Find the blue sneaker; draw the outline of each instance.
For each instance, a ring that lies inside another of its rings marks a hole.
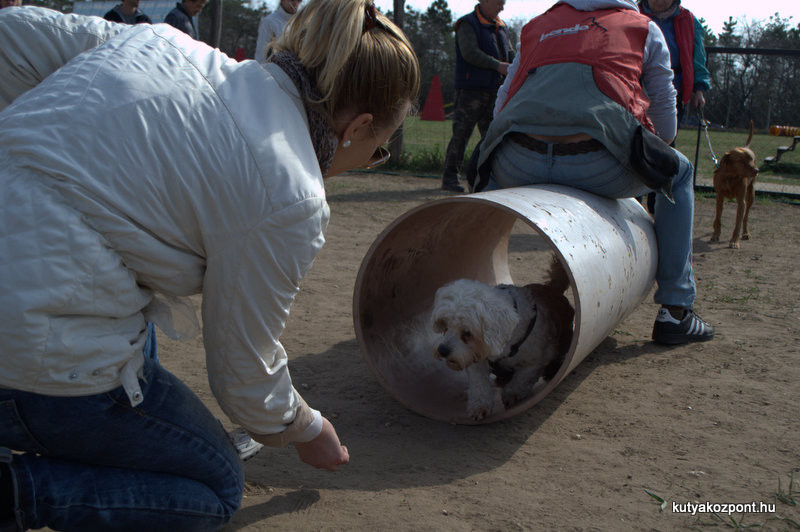
[[[677,345],[692,342],[707,341],[713,339],[714,335],[714,331],[713,327],[702,319],[691,309],[686,309],[684,317],[680,320],[675,319],[666,308],[662,307],[659,311],[653,328],[652,337],[653,341],[660,344],[669,345]]]

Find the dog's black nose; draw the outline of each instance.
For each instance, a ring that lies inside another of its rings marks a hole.
[[[451,352],[451,348],[448,346],[444,344],[440,344],[437,350],[440,356],[447,358]]]

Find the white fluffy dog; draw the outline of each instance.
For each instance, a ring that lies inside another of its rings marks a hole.
[[[569,279],[558,261],[554,256],[549,273],[549,280],[544,284],[531,284],[520,287],[509,285],[490,286],[475,280],[460,279],[440,288],[435,295],[431,321],[433,331],[442,334],[434,348],[434,356],[444,361],[454,371],[468,371],[467,411],[470,417],[478,421],[489,416],[499,408],[500,400],[506,408],[529,396],[540,378],[549,379],[557,372],[571,341],[574,311],[564,294],[569,285]]]

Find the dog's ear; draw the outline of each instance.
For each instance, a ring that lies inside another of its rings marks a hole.
[[[433,331],[437,333],[444,333],[447,329],[447,324],[446,317],[452,310],[453,299],[457,293],[454,289],[452,283],[441,287],[435,292],[431,317],[430,320],[430,326]]]
[[[490,354],[490,359],[496,359],[502,355],[510,341],[514,330],[519,322],[520,316],[510,303],[499,299],[490,304],[488,300],[486,305],[482,310],[480,317],[480,322],[483,341],[489,350]]]

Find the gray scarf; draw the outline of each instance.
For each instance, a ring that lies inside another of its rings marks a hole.
[[[332,162],[334,154],[338,145],[338,139],[329,119],[321,105],[313,102],[320,100],[320,96],[312,79],[304,67],[300,64],[298,59],[294,54],[284,51],[280,51],[271,55],[268,61],[274,63],[284,71],[296,86],[301,96],[308,118],[310,136],[318,161],[322,175],[326,176]]]

